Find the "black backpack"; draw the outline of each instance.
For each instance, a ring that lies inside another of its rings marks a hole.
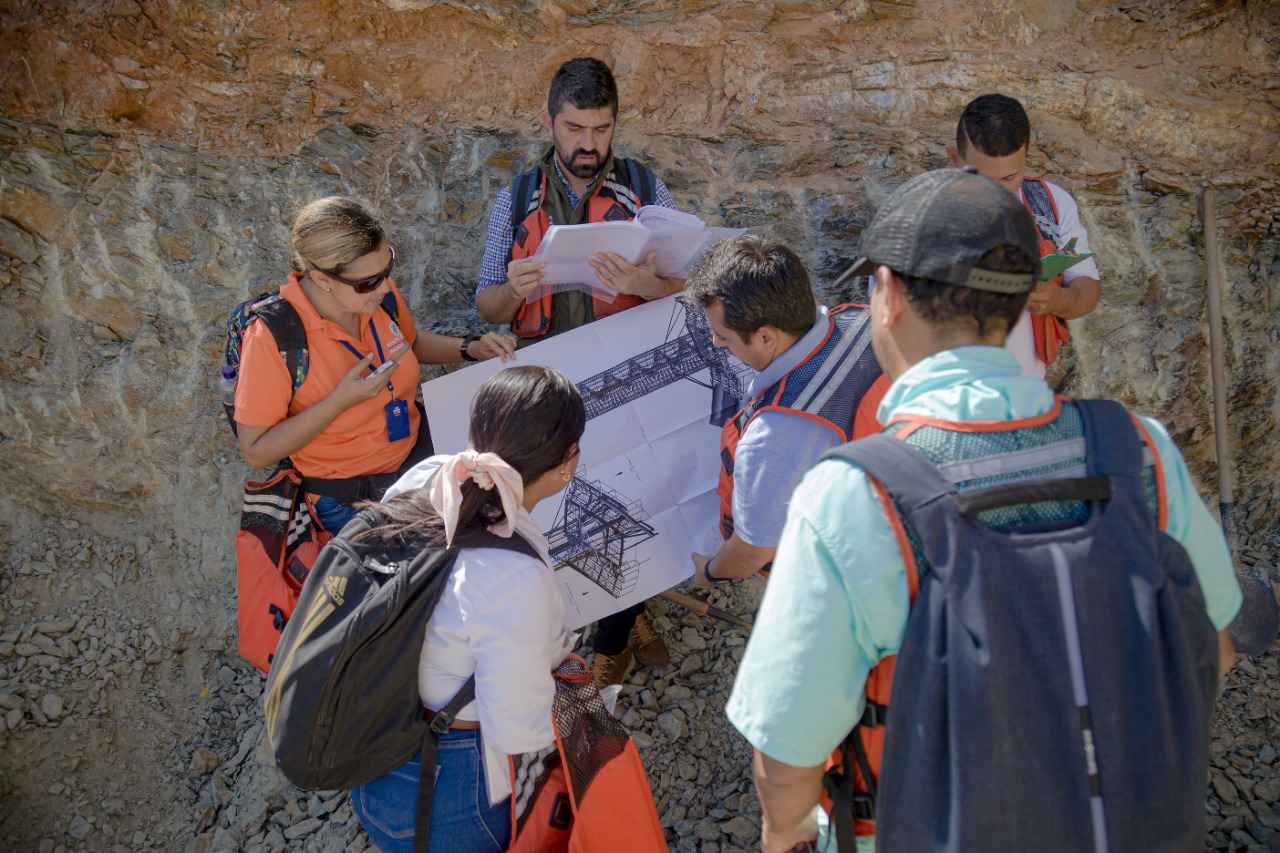
[[[1086,476],[1006,482],[959,492],[926,455],[897,438],[882,434],[848,444],[826,455],[853,461],[884,486],[927,563],[897,657],[874,814],[877,849],[894,851],[1035,850],[1141,853],[1202,850],[1204,793],[1217,674],[1217,640],[1187,551],[1157,527],[1144,492],[1142,443],[1127,411],[1112,401],[1076,401],[1084,425]],[[1089,516],[1078,526],[1028,525],[1002,533],[976,520],[980,512],[1052,501],[1087,501]]]
[[[271,333],[284,360],[288,371],[293,380],[291,394],[301,386],[306,377],[309,367],[306,330],[296,310],[277,290],[261,294],[238,304],[229,315],[227,322],[227,338],[225,346],[225,364],[239,370],[244,332],[254,320],[262,319]],[[398,305],[394,292],[388,292],[379,306],[391,317],[393,322],[398,322]],[[237,431],[233,405],[223,405],[234,435]]]
[[[303,789],[348,790],[368,783],[422,753],[415,847],[425,853],[430,823],[438,736],[447,730],[457,712],[475,697],[474,677],[428,722],[418,694],[418,667],[426,629],[460,550],[479,547],[500,548],[539,558],[534,548],[518,534],[504,539],[483,529],[459,533],[449,549],[422,541],[398,541],[393,547],[378,539],[354,543],[350,539],[381,524],[382,518],[375,510],[364,509],[323,550],[307,577],[296,608],[281,637],[266,686],[265,711],[268,738],[278,766],[289,780]]]

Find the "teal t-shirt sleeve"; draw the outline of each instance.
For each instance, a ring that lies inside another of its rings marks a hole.
[[[866,675],[883,656],[897,652],[906,625],[908,600],[904,566],[893,531],[871,486],[862,471],[844,462],[822,462],[807,474],[794,494],[767,589],[727,707],[729,720],[755,748],[777,760],[801,768],[819,765],[850,731],[863,710]]]
[[[1206,506],[1180,452],[1161,423],[1153,418],[1141,417],[1142,422],[1150,434],[1161,463],[1167,504],[1166,532],[1183,546],[1191,560],[1204,596],[1208,613],[1216,629],[1221,630],[1227,627],[1239,610],[1242,602],[1242,595],[1222,530]]]

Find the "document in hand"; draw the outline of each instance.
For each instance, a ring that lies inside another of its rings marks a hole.
[[[533,257],[546,263],[543,284],[566,286],[583,285],[608,292],[589,263],[599,253],[612,251],[631,264],[642,263],[651,251],[656,255],[657,275],[665,277],[682,277],[716,241],[744,233],[744,229],[710,227],[694,215],[654,205],[641,207],[635,220],[550,226]],[[535,299],[542,294],[535,292],[529,298]]]
[[[1048,281],[1073,266],[1095,255],[1095,253],[1090,252],[1079,254],[1073,254],[1057,253],[1041,257],[1041,281]]]

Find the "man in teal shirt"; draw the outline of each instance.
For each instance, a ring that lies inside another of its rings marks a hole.
[[[814,807],[819,799],[824,761],[863,715],[868,672],[885,657],[897,654],[908,618],[909,596],[904,554],[876,487],[859,467],[837,460],[821,462],[807,474],[793,496],[769,584],[727,708],[729,719],[755,749],[754,770],[762,807],[764,853],[786,851],[817,836]],[[1045,381],[1022,376],[1016,358],[1000,347],[1026,300],[1026,291],[998,293],[951,286],[929,289],[959,266],[933,266],[934,275],[925,275],[930,253],[965,259],[964,274],[977,273],[996,285],[1023,270],[981,266],[1001,243],[982,245],[983,230],[998,233],[1009,217],[1028,216],[1012,199],[1006,204],[988,190],[999,187],[981,176],[948,170],[915,178],[892,197],[863,236],[863,258],[850,273],[874,275],[871,299],[874,350],[892,383],[879,409],[879,420],[887,425],[904,416],[968,422],[1000,422],[1048,416],[1059,403]],[[1241,596],[1222,534],[1202,501],[1181,456],[1159,421],[1141,417],[1148,449],[1162,463],[1153,470],[1168,506],[1162,529],[1186,550],[1194,567],[1213,626],[1218,630],[1220,674],[1235,660],[1226,628],[1241,605]],[[954,213],[919,196],[952,180],[983,199],[962,228],[954,228]],[[891,266],[876,255],[883,244],[912,244],[901,235],[916,233],[912,259]],[[859,837],[858,850],[874,850],[874,835]],[[919,237],[933,225],[934,239]],[[944,227],[935,220],[942,215],[952,220]]]

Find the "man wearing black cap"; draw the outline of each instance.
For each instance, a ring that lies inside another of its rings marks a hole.
[[[1023,376],[1016,358],[1001,346],[1039,280],[1039,243],[1032,219],[1014,196],[975,172],[945,170],[918,176],[898,189],[862,235],[862,257],[849,274],[873,275],[870,303],[874,352],[892,382],[878,413],[887,435],[846,444],[810,470],[793,496],[768,587],[727,708],[728,717],[755,749],[753,767],[762,809],[764,853],[782,853],[815,839],[825,761],[838,746],[856,794],[830,813],[842,851],[871,850],[878,828],[884,850],[1020,849],[1149,849],[1122,835],[1136,827],[1198,839],[1195,798],[1202,802],[1214,679],[1234,661],[1226,629],[1242,600],[1223,539],[1161,423],[1129,416],[1113,404],[1079,404],[1057,398],[1043,380]],[[1044,592],[1025,579],[1035,575],[1056,603],[1062,587],[1052,586],[1057,571],[1077,588],[1081,624],[1109,626],[1133,648],[1095,658],[1091,631],[1080,630],[1099,732],[1118,725],[1159,738],[1194,720],[1182,744],[1138,757],[1095,747],[1085,705],[988,717],[966,703],[1013,704],[1049,678],[1066,678],[1067,706],[1073,694],[1070,667],[1038,662],[1068,643],[1067,617],[1030,618],[1021,598],[1011,609],[985,608],[995,598]],[[1051,764],[1054,755],[1092,773],[1066,826],[1093,844],[1081,848],[1068,831],[1049,842],[1035,834],[1066,814],[1077,779],[1052,773],[1055,788],[1038,807],[1026,807],[1017,773],[969,779],[991,759]],[[1177,757],[1156,780],[1189,790],[1193,805],[1150,818],[1128,820],[1149,776],[1113,772],[1116,752],[1127,762]],[[924,483],[971,509],[977,521],[928,527],[917,510],[950,503],[901,501]],[[1183,690],[1176,702],[1154,702],[1136,722],[1111,677],[1154,690]],[[976,732],[1015,732],[1042,719],[1072,724],[1035,740],[1035,756],[1017,736],[994,744]],[[978,630],[971,634],[950,582],[964,568],[975,578],[962,592],[982,601]],[[1051,548],[1059,539],[1094,547],[1087,558],[1031,559],[1020,547]],[[1186,652],[1174,677],[1145,679],[1151,654],[1176,646]],[[1018,502],[999,504],[998,516],[974,503],[992,483],[1017,485]],[[1183,582],[1139,584],[1128,563],[1150,564],[1160,580],[1180,558]],[[1100,446],[1126,446],[1126,477],[1082,477],[1083,472],[1111,472]],[[1055,502],[1031,501],[1021,490],[1045,487],[1070,489]],[[937,750],[893,776],[897,759],[925,744]],[[941,649],[918,638],[940,624],[954,629]],[[975,658],[973,678],[956,678],[946,666]],[[1116,518],[1128,519],[1116,535],[1099,543],[1093,539]],[[1087,579],[1093,562],[1124,582]],[[1005,645],[994,644],[997,633],[1030,631]],[[1112,554],[1136,554],[1116,568]],[[1165,620],[1163,606],[1183,608]],[[987,581],[1012,570],[1013,580]]]

